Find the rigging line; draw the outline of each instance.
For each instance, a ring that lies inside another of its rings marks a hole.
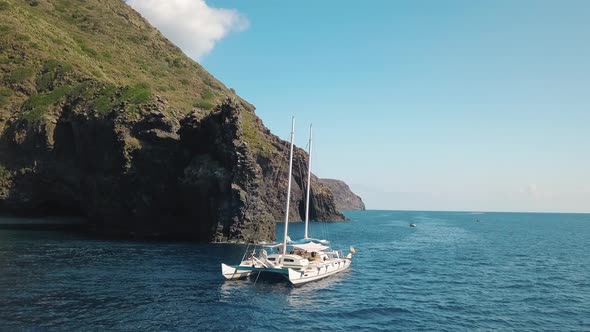
[[[313,177],[310,177],[310,183],[307,183],[306,186],[309,185],[310,187],[310,198],[309,205],[310,221],[312,220],[311,214],[315,217],[314,228],[313,226],[314,234],[319,238],[328,239],[323,235],[325,235],[322,229],[323,225],[322,221],[318,219],[317,211],[314,206],[312,202],[317,200],[316,194],[316,190],[314,190],[313,182]],[[308,154],[308,158],[311,158],[316,161],[317,166],[317,159],[315,158],[317,154],[313,150],[312,153]],[[319,185],[319,180],[315,182]],[[309,149],[309,141],[307,146]],[[311,172],[311,168],[307,171]],[[310,222],[310,229],[312,223]]]
[[[311,176],[307,173],[311,173],[311,168],[307,166],[307,172],[303,175],[308,175],[309,183],[303,177],[301,182],[305,184],[302,187],[303,191],[302,192],[302,198],[304,201],[304,215],[303,219],[305,223],[305,219],[307,216],[307,236],[313,238],[310,232],[311,228],[312,212],[313,212],[311,208],[312,204],[311,203],[312,189],[311,180],[312,182]],[[305,150],[309,151],[310,145],[310,141],[308,141],[305,147]],[[308,161],[307,165],[310,165],[310,160],[312,157],[310,153],[308,153]],[[306,196],[309,189],[309,198]]]
[[[316,191],[313,186],[313,177],[310,177],[310,183],[306,184],[310,186],[310,199],[309,203],[310,207],[309,206],[310,218],[310,229],[312,229],[312,223],[313,225],[313,234],[317,235],[314,237],[320,238],[324,235],[322,229],[322,221],[318,219],[317,211],[312,202],[316,200]],[[314,154],[312,151],[312,155],[308,155],[308,158],[316,159]],[[311,215],[315,216],[315,222],[311,223],[312,218]],[[317,180],[316,183],[320,183]],[[327,239],[325,236],[323,239]],[[308,145],[309,147],[309,142]],[[313,237],[315,236],[310,236]]]
[[[306,187],[307,185],[305,181],[305,177],[306,173],[304,173],[305,168],[304,167],[302,164],[302,162],[300,159],[297,161],[298,165],[298,173],[300,180],[302,192],[302,199],[305,199],[305,194]]]
[[[250,242],[249,244],[248,242],[246,250],[243,256],[241,261],[244,261],[246,257],[247,253],[248,254],[250,246]]]
[[[278,167],[275,169],[273,169],[270,175],[272,188],[273,187],[277,188],[278,179],[279,177],[284,164],[285,164],[286,155],[280,151],[275,151],[274,154],[278,154],[279,160]],[[259,236],[262,231],[262,230],[259,226],[256,231],[256,235]],[[280,148],[276,150],[282,150],[282,145],[283,144],[279,143]],[[253,250],[256,250],[256,246],[255,249]]]
[[[284,158],[280,158],[279,160],[279,164],[278,168],[273,170],[271,173],[270,178],[272,179],[274,178],[271,183],[273,187],[276,187],[276,184],[278,180],[278,176],[280,173],[280,171],[284,162]],[[258,236],[260,235],[262,231],[261,227],[257,227],[256,234]],[[279,153],[279,154],[283,155],[280,153]]]
[[[283,165],[285,162],[287,157],[286,154],[281,152],[279,152],[280,156],[279,162],[279,166],[275,171],[274,179],[272,183],[274,187],[278,183],[278,179],[280,175]],[[288,148],[286,145],[287,150],[288,152]]]
[[[283,148],[283,144],[280,142],[282,141],[279,137],[279,146],[277,149],[276,153],[279,160],[279,167],[273,171],[275,173],[273,174],[272,174],[271,178],[274,178],[278,177],[279,170],[282,168],[282,162],[285,157],[285,156],[282,150]],[[273,183],[275,182],[273,179]]]
[[[302,196],[302,200],[304,204],[304,209],[306,209],[308,203],[306,197],[307,187],[309,186],[311,191],[309,205],[312,206],[311,201],[311,197],[313,193],[312,187],[310,183],[307,183],[306,178],[307,173],[312,171],[302,164],[304,161],[300,160],[298,161],[300,173],[299,171],[301,182]],[[309,225],[308,233],[308,237],[313,237],[310,232],[311,228],[311,224],[312,219],[311,214],[312,210],[310,207],[309,211],[310,213],[308,227]],[[304,223],[305,221],[305,213],[301,218]],[[310,156],[307,157],[310,158]],[[311,178],[310,181],[311,182]]]
[[[279,159],[278,167],[277,168],[273,170],[273,174],[271,174],[271,178],[272,180],[271,184],[274,186],[277,183],[279,175],[282,169],[283,165],[283,159],[282,155]]]

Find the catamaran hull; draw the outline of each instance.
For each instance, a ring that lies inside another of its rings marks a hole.
[[[329,261],[322,263],[313,265],[303,269],[281,268],[272,268],[244,266],[230,266],[222,263],[222,273],[225,278],[229,280],[243,279],[248,277],[254,273],[271,274],[280,275],[286,278],[292,285],[299,285],[327,277],[343,271],[349,268],[351,264],[351,253],[346,258],[333,261]]]
[[[222,273],[225,278],[229,280],[242,279],[249,277],[252,273],[252,271],[250,270],[244,270],[238,269],[222,263]]]
[[[289,272],[288,277],[290,283],[294,285],[301,285],[305,283],[317,280],[336,274],[345,270],[349,268],[351,264],[351,258],[347,258],[341,260],[337,262],[332,262],[322,265],[318,266],[314,266],[309,269],[300,270],[288,269]]]

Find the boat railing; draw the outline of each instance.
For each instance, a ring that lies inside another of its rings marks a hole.
[[[250,247],[250,245],[249,243],[245,251],[241,260],[243,262],[246,258],[247,254],[248,255]]]
[[[261,260],[256,257],[253,256],[252,259],[256,262],[257,262],[266,268],[268,268],[270,267],[266,264],[271,262],[269,262],[269,261],[264,258],[263,257],[264,261]]]

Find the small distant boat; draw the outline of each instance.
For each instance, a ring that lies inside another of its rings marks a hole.
[[[414,223],[410,223],[410,225],[408,226],[412,227],[416,227],[416,224]]]

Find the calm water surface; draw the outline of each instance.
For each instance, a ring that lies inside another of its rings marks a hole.
[[[367,211],[347,213],[352,222],[311,225],[312,235],[327,235],[345,248],[352,244],[357,250],[351,271],[294,289],[283,282],[224,281],[220,273],[220,262],[237,263],[246,247],[241,245],[146,242],[96,239],[73,233],[0,229],[0,329],[81,330],[142,330],[299,331],[313,329],[329,331],[411,331],[434,330],[440,331],[505,330],[590,331],[590,215],[505,213]],[[290,224],[293,239],[302,234],[303,224]],[[281,234],[282,225],[278,225],[276,234]],[[417,228],[410,228],[408,223],[417,223]]]

